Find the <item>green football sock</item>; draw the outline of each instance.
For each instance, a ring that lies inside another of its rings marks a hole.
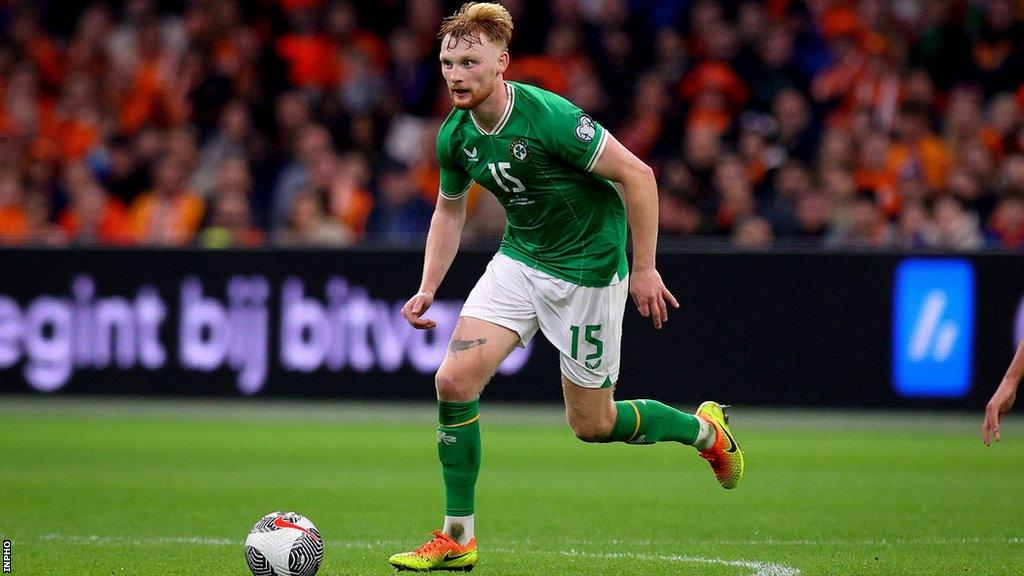
[[[624,442],[634,444],[651,444],[663,441],[674,441],[692,446],[701,427],[697,417],[680,411],[655,400],[627,400],[616,402],[617,416],[612,432],[605,442]]]
[[[475,487],[481,463],[481,439],[479,423],[479,399],[468,402],[451,402],[439,401],[439,426],[437,431],[438,451],[445,487],[445,514],[449,516],[468,516],[474,514]]]

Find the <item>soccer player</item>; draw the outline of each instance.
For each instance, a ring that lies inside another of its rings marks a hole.
[[[993,435],[997,442],[1001,439],[999,427],[1002,415],[1011,409],[1015,401],[1016,393],[1020,382],[1024,374],[1024,340],[1022,340],[1017,349],[1009,367],[995,393],[987,404],[982,429],[982,434],[984,445],[989,446]]]
[[[585,113],[560,96],[529,85],[503,80],[513,25],[508,10],[494,3],[467,3],[441,26],[440,64],[453,106],[438,135],[437,154],[441,169],[440,192],[426,242],[424,268],[419,291],[403,306],[403,315],[415,328],[430,329],[436,324],[425,315],[457,251],[465,218],[466,193],[474,180],[494,194],[506,210],[507,220],[501,246],[467,299],[435,379],[439,406],[438,450],[445,487],[445,522],[429,542],[410,552],[396,554],[388,561],[400,570],[472,570],[478,558],[474,528],[474,495],[481,459],[479,397],[488,380],[515,346],[524,346],[540,329],[559,351],[567,420],[577,437],[584,441],[640,444],[673,441],[697,447],[724,488],[733,488],[743,474],[743,458],[720,404],[705,401],[693,416],[653,400],[613,401],[613,389],[618,378],[621,329],[627,291],[644,317],[650,317],[656,330],[667,321],[668,306],[679,307],[655,268],[658,215],[656,182],[652,170]],[[625,253],[627,222],[632,230],[633,254],[631,274]],[[621,197],[613,181],[622,185]]]

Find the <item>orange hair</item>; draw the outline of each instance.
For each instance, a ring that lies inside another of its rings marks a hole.
[[[466,2],[457,13],[444,19],[438,34],[438,38],[443,38],[448,34],[453,42],[464,39],[470,42],[480,42],[481,33],[493,41],[502,44],[506,49],[511,39],[513,28],[512,18],[508,10],[499,4],[493,3],[486,3]]]

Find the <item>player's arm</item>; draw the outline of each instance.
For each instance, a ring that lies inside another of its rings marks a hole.
[[[678,301],[665,286],[655,266],[658,228],[658,206],[657,185],[652,169],[623,146],[609,132],[605,146],[594,166],[593,173],[622,185],[624,198],[633,246],[633,263],[630,282],[630,293],[642,316],[652,317],[655,328],[660,328],[667,319],[668,304],[678,308]]]
[[[402,315],[414,327],[420,329],[430,329],[436,325],[435,321],[421,317],[433,303],[434,295],[452,263],[460,245],[461,236],[466,217],[466,201],[468,194],[465,193],[456,198],[449,198],[439,193],[426,241],[423,275],[418,291],[403,307]]]
[[[1011,363],[999,386],[987,405],[982,430],[984,442],[986,446],[990,445],[992,435],[997,441],[1001,439],[999,427],[1002,415],[1013,406],[1018,386],[1024,374],[1024,339],[1018,347]]]

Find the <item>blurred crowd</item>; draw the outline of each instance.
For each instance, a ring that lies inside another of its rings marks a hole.
[[[42,2],[0,0],[0,245],[218,246],[340,246],[369,243],[422,246],[439,186],[433,141],[450,106],[437,64],[436,29],[462,3],[434,1],[241,0]],[[516,22],[508,79],[529,82],[564,95],[604,124],[623,144],[654,167],[658,177],[663,240],[710,238],[753,249],[791,244],[854,249],[1024,249],[1024,0],[554,0],[547,2],[505,1]],[[502,210],[486,191],[471,191],[466,241],[492,242],[503,229]]]

